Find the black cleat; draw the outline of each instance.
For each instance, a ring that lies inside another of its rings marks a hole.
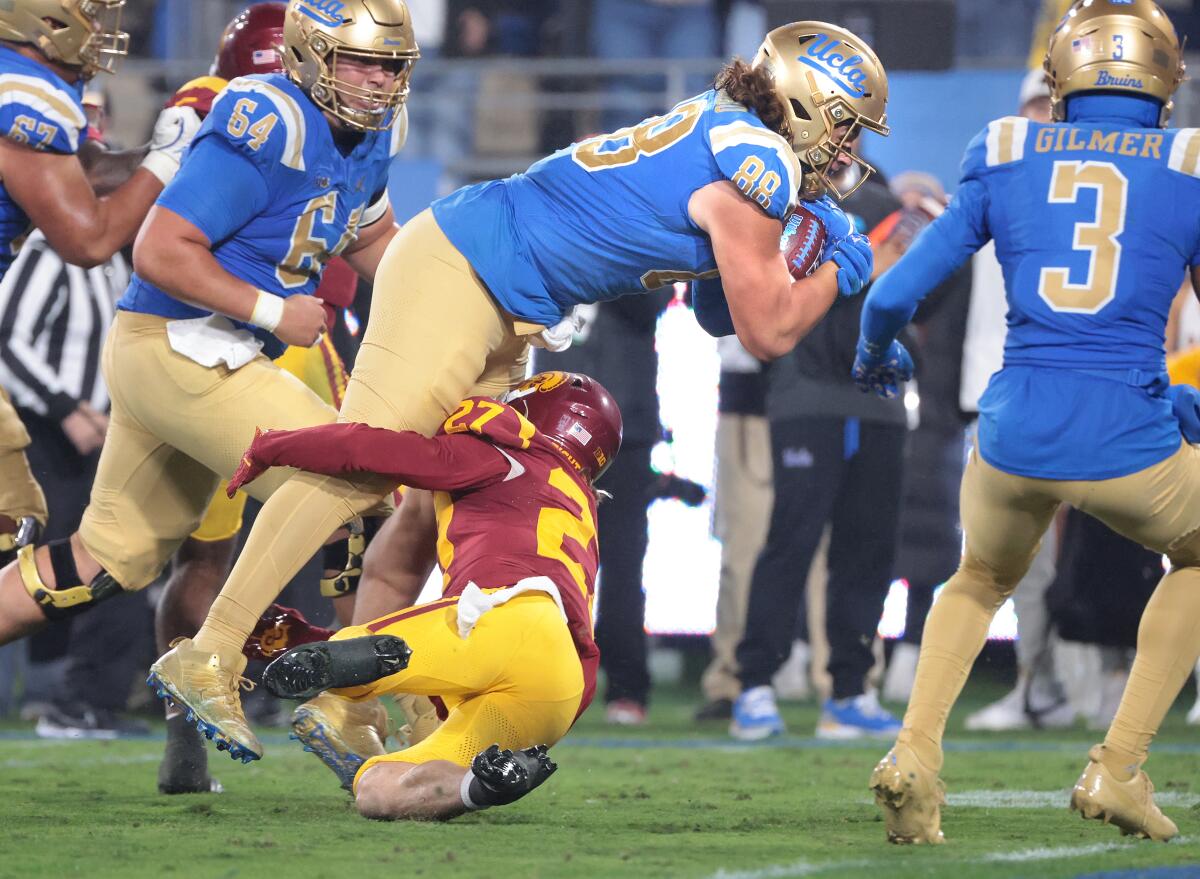
[[[158,771],[158,789],[161,794],[171,795],[201,793],[219,793],[224,790],[219,781],[208,775],[207,752],[203,735],[181,713],[166,720],[167,740],[165,752]]]
[[[401,671],[407,667],[412,651],[402,639],[388,635],[374,635],[301,645],[288,651],[269,665],[263,674],[263,686],[276,697],[291,699],[309,699],[328,689],[367,684]]]
[[[473,759],[470,772],[475,776],[469,787],[469,797],[479,807],[507,805],[521,798],[542,784],[557,770],[557,766],[548,756],[546,744],[514,752],[507,749],[501,750],[498,744],[494,744]]]

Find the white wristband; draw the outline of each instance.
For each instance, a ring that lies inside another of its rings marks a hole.
[[[254,325],[273,333],[282,320],[285,302],[284,298],[264,291],[259,290],[257,300],[251,316],[249,322]]]
[[[161,151],[153,151],[148,153],[141,164],[142,167],[157,177],[164,187],[168,185],[179,170],[180,164],[178,157],[173,157]]]

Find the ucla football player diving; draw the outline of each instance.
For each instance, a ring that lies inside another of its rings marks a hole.
[[[924,296],[989,239],[994,239],[1007,290],[1008,329],[1003,368],[994,374],[980,402],[979,434],[963,477],[960,501],[966,551],[926,621],[913,693],[895,746],[877,766],[870,781],[893,843],[941,843],[942,741],[947,717],[987,636],[992,617],[1023,577],[1060,504],[1069,504],[1170,559],[1170,570],[1157,586],[1140,622],[1137,654],[1119,709],[1102,745],[1094,746],[1069,802],[1083,817],[1113,823],[1125,833],[1164,841],[1177,835],[1177,826],[1154,805],[1151,782],[1142,768],[1150,743],[1200,654],[1200,449],[1200,408],[1194,388],[1170,385],[1165,366],[1164,333],[1169,307],[1186,273],[1200,283],[1200,130],[1166,128],[1184,70],[1179,40],[1165,13],[1152,0],[1082,0],[1073,4],[1050,38],[1045,67],[1055,122],[1044,124],[1013,116],[990,122],[965,151],[961,186],[946,213],[932,224],[893,269],[876,282],[865,304],[854,374],[861,387],[892,396],[913,371],[912,360],[896,337]]]
[[[135,276],[121,300],[102,360],[113,403],[108,437],[81,529],[66,542],[23,552],[0,576],[0,642],[19,637],[121,591],[144,588],[198,524],[221,478],[232,475],[257,427],[294,428],[334,421],[337,410],[272,361],[288,344],[311,347],[326,326],[322,302],[313,295],[328,260],[339,253],[362,276],[371,278],[396,229],[386,190],[388,167],[405,140],[408,82],[419,53],[404,0],[354,0],[312,3],[295,0],[289,6],[283,34],[284,72],[234,79],[214,103],[177,175],[151,209],[134,248]],[[251,494],[263,500],[287,478],[284,473],[257,481]],[[238,677],[214,675],[201,684],[209,693],[236,685]]]
[[[720,277],[730,325],[750,352],[767,359],[788,351],[825,313],[839,294],[857,294],[872,274],[870,245],[825,193],[838,169],[858,160],[845,146],[863,129],[886,135],[887,78],[873,51],[849,31],[819,22],[798,22],[769,33],[752,64],[734,60],[719,73],[714,88],[632,127],[572,144],[509,179],[472,185],[434,203],[397,233],[380,262],[368,326],[339,419],[431,435],[464,397],[502,395],[524,380],[530,344],[557,345],[574,305],[642,293],[672,282]],[[394,478],[357,473],[353,478],[304,473],[296,475],[265,505],[229,578],[195,639],[181,643],[154,665],[153,675],[239,756],[254,758],[262,753],[232,684],[242,666],[242,646],[264,609],[327,535],[394,489]],[[794,281],[779,248],[784,216],[801,196],[821,215],[829,232],[822,265],[808,278]],[[407,492],[400,512],[426,505],[429,543],[433,540],[433,513],[427,493]],[[353,622],[368,622],[368,610],[363,587]],[[396,596],[392,609],[412,603],[412,594]]]
[[[97,195],[90,178],[104,173],[114,156],[85,143],[87,121],[82,103],[83,85],[99,72],[113,74],[128,51],[129,36],[119,29],[124,0],[14,0],[0,5],[0,181],[0,278],[6,273],[29,230],[40,228],[52,248],[67,261],[85,267],[99,265],[132,240],[148,210],[179,167],[180,157],[200,125],[193,111],[174,107],[160,114],[150,147],[120,155],[120,183],[107,195]],[[0,388],[0,563],[16,550],[34,542],[47,517],[45,498],[30,471],[23,450],[31,442],[5,391]]]

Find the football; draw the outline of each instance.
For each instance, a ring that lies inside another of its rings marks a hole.
[[[781,238],[780,247],[785,257],[790,272],[796,280],[809,276],[818,264],[826,239],[826,230],[820,219],[801,204],[793,208],[784,218],[784,231]]]

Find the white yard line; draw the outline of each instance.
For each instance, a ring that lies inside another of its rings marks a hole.
[[[1070,797],[1070,789],[1048,791],[1026,790],[973,790],[947,793],[948,806],[995,808],[1067,808]],[[1200,803],[1200,795],[1175,791],[1155,791],[1154,798],[1159,806],[1189,808]]]

